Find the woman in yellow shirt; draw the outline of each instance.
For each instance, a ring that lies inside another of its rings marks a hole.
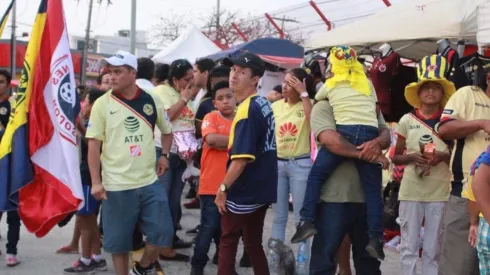
[[[285,229],[287,224],[289,205],[289,193],[292,194],[293,202],[294,216],[295,222],[299,222],[299,212],[301,208],[306,188],[306,183],[312,163],[310,152],[310,136],[311,132],[310,125],[310,118],[312,107],[311,97],[313,99],[315,92],[315,86],[313,78],[303,69],[296,68],[290,71],[286,76],[283,85],[282,95],[284,99],[274,102],[272,105],[275,121],[275,130],[277,146],[278,164],[278,180],[277,203],[273,205],[274,213],[274,219],[272,227],[272,238],[284,241],[285,237]]]
[[[172,131],[174,135],[180,132],[195,132],[195,115],[191,99],[195,96],[192,89],[193,83],[193,67],[188,60],[180,59],[171,63],[169,70],[168,84],[158,85],[154,91],[161,99],[165,108],[166,114],[172,125]],[[176,232],[182,216],[181,203],[181,196],[184,186],[182,176],[187,166],[185,161],[179,158],[177,145],[174,139],[170,152],[161,152],[161,155],[167,157],[169,161],[169,168],[162,178],[160,179],[166,188],[168,195],[170,210],[175,231]],[[193,243],[181,241],[175,233],[173,245],[173,249],[189,248]],[[176,260],[187,261],[190,257],[177,254],[177,258],[170,256],[168,257],[162,256],[161,259],[166,260]]]

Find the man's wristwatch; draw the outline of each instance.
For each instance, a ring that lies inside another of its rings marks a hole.
[[[168,160],[170,157],[170,153],[164,153],[162,152],[161,156],[166,158]]]
[[[220,191],[226,193],[228,192],[229,188],[227,185],[223,184],[221,184],[220,187]]]
[[[301,98],[308,98],[309,96],[310,95],[306,92],[302,92],[300,95]]]

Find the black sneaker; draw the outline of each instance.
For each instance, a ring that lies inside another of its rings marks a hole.
[[[375,238],[371,238],[367,246],[366,245],[366,250],[371,256],[380,260],[384,260],[385,256],[382,243],[379,239]]]
[[[218,265],[219,257],[219,252],[217,252],[214,254],[214,258],[213,256],[212,262],[214,265]]]
[[[190,188],[188,192],[185,197],[185,199],[194,199],[197,195],[197,193],[195,189],[194,188]]]
[[[299,243],[304,241],[316,234],[318,233],[313,223],[309,221],[302,221],[298,224],[296,232],[292,238],[290,243]]]
[[[186,232],[187,235],[192,235],[190,236],[194,235],[194,236],[198,234],[199,232],[200,225],[198,225],[193,229],[191,229],[187,231]]]
[[[105,259],[101,259],[100,261],[95,261],[97,260],[92,259],[92,263],[95,269],[95,270],[100,271],[107,271],[108,267],[107,268],[107,263]]]
[[[249,257],[247,252],[244,250],[242,258],[240,260],[239,266],[241,267],[248,268],[252,267],[252,265]]]
[[[152,265],[151,265],[147,268],[142,268],[138,262],[136,262],[133,267],[130,271],[129,275],[157,275],[157,271],[153,263]]]
[[[180,239],[176,239],[178,240],[174,241],[172,248],[175,249],[184,249],[191,248],[193,244],[192,242],[186,242]]]
[[[204,275],[204,269],[202,268],[195,267],[193,266],[191,270],[191,271],[190,275]]]
[[[79,260],[73,263],[72,267],[64,269],[64,274],[93,274],[95,273],[95,269],[92,261],[89,265],[84,264],[79,258]]]

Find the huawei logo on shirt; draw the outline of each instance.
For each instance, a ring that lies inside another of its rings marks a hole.
[[[281,137],[283,137],[289,133],[289,135],[294,137],[295,136],[299,133],[298,132],[297,126],[290,122],[287,122],[280,126],[279,133]]]

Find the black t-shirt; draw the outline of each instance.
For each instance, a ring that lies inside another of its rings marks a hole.
[[[486,72],[488,72],[490,68],[490,57],[486,57],[476,53],[466,57],[460,58],[458,62],[454,68],[451,74],[450,79],[455,85],[457,89],[467,86],[479,86],[483,89],[485,87],[481,87],[485,77]]]
[[[81,154],[80,170],[82,185],[87,185],[91,186],[91,179],[90,172],[88,164],[88,140],[84,137],[83,136],[80,142]],[[85,123],[85,127],[88,127],[88,119]]]
[[[11,109],[11,105],[8,99],[8,98],[0,102],[0,120],[1,124],[6,128],[9,120]]]
[[[201,102],[196,113],[196,114],[195,118],[199,121],[202,121],[207,114],[215,110],[215,106],[213,105],[212,98],[206,98],[201,101]]]

